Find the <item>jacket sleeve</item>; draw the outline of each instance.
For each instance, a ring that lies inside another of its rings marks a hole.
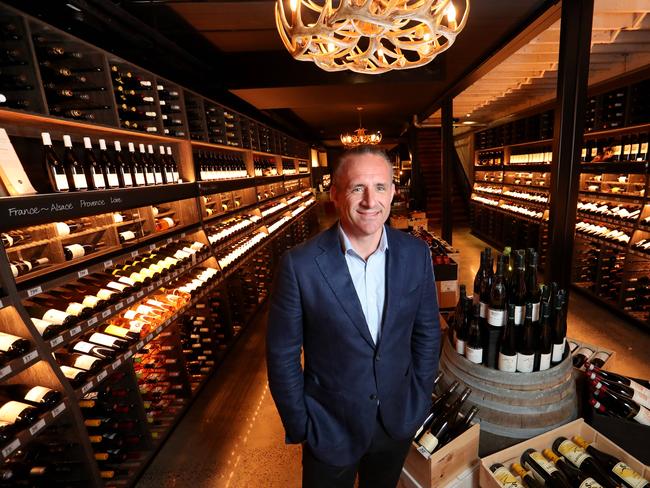
[[[419,306],[414,323],[411,343],[413,363],[413,370],[418,383],[429,399],[433,389],[433,382],[438,370],[440,343],[440,333],[439,312],[436,289],[431,256],[428,246],[424,245],[424,259],[423,263],[424,273]]]
[[[285,430],[287,443],[299,443],[305,441],[308,417],[303,397],[304,379],[301,363],[301,352],[303,340],[303,317],[299,285],[295,273],[291,253],[286,253],[280,262],[270,300],[267,335],[267,367],[270,390],[281,418]]]

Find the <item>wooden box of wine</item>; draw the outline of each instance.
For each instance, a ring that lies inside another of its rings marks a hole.
[[[485,488],[501,488],[502,486],[489,468],[498,463],[509,469],[513,463],[525,464],[521,460],[522,455],[528,448],[540,452],[553,446],[554,441],[560,437],[571,439],[575,436],[580,436],[591,446],[625,464],[645,479],[650,479],[650,466],[645,465],[601,433],[587,424],[582,418],[569,423],[481,459],[480,466],[480,487]]]
[[[479,462],[478,453],[480,426],[475,423],[472,427],[427,458],[417,450],[416,445],[412,444],[404,465],[402,473],[402,482],[404,486],[411,488],[478,487],[478,479],[476,469]]]

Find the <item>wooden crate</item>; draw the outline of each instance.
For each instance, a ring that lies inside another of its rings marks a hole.
[[[404,465],[401,480],[404,487],[411,488],[478,488],[478,476],[477,469],[479,462],[478,453],[479,435],[480,429],[479,424],[474,424],[471,428],[435,453],[428,459],[418,452],[416,446],[412,444]]]
[[[616,456],[646,479],[650,479],[650,467],[645,465],[600,433],[585,423],[584,419],[579,419],[550,431],[481,459],[480,468],[480,488],[502,488],[489,469],[494,463],[500,463],[509,468],[514,461],[520,463],[520,456],[526,449],[533,448],[539,451],[546,448],[550,448],[557,437],[562,436],[569,438],[574,435],[579,435],[599,449]]]

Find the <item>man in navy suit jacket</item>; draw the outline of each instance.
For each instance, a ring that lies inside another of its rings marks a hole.
[[[430,406],[434,378],[437,372],[440,335],[436,293],[430,251],[423,241],[385,226],[395,189],[392,180],[392,165],[383,152],[371,147],[360,147],[344,153],[334,173],[331,197],[339,212],[340,222],[305,243],[294,248],[283,256],[271,298],[267,340],[267,362],[270,388],[285,429],[287,443],[303,443],[303,487],[352,487],[358,472],[360,488],[395,487],[412,438],[425,417]],[[301,365],[301,348],[304,352],[304,371]]]

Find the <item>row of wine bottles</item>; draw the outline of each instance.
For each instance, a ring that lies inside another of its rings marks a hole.
[[[229,179],[244,178],[249,177],[243,157],[240,153],[235,154],[206,151],[198,151],[196,154],[196,164],[198,168],[198,173],[201,181],[209,181]]]
[[[44,412],[51,410],[63,400],[63,395],[58,391],[39,385],[33,386],[22,384],[2,384],[0,388],[0,443],[5,443],[22,430],[34,424]]]
[[[558,488],[619,488],[650,488],[650,482],[617,457],[598,448],[578,434],[569,439],[565,437],[556,438],[551,447],[540,451],[530,448],[521,453],[520,463],[513,463],[511,472],[500,463],[493,464],[490,469],[501,486],[509,488],[541,488],[545,487]]]
[[[178,167],[173,157],[171,147],[159,146],[160,153],[157,157],[152,145],[139,144],[139,155],[136,151],[134,143],[128,142],[128,156],[123,157],[120,140],[114,142],[115,150],[112,155],[108,152],[105,139],[99,139],[100,152],[98,158],[93,150],[92,142],[89,137],[84,137],[84,155],[82,161],[78,158],[69,135],[64,135],[63,140],[65,149],[61,159],[52,148],[52,141],[49,133],[43,131],[42,136],[45,151],[44,166],[46,179],[30,175],[33,186],[40,193],[95,190],[168,184],[181,182]]]
[[[426,242],[429,247],[434,265],[445,264],[450,264],[454,261],[448,256],[448,251],[450,247],[448,243],[447,243],[437,236],[422,228],[416,228],[410,232],[410,234]]]
[[[529,372],[545,370],[560,363],[567,354],[566,341],[566,292],[553,283],[549,286],[537,283],[537,254],[533,249],[512,251],[507,247],[498,259],[496,273],[493,268],[493,260],[490,247],[481,253],[481,264],[475,278],[473,300],[466,296],[465,286],[461,284],[461,295],[454,314],[450,338],[457,352],[474,363],[507,372]]]
[[[615,162],[636,161],[643,162],[648,160],[648,133],[636,134],[614,138],[600,139],[587,141],[581,152],[581,162]]]

